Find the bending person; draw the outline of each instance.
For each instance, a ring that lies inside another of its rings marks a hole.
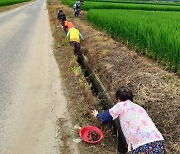
[[[68,32],[66,37],[69,41],[72,46],[74,46],[74,53],[76,56],[80,56],[80,40],[84,40],[84,39],[82,35],[79,31],[79,30],[73,27],[74,28],[71,28]]]
[[[62,26],[65,20],[66,22],[66,16],[62,10],[60,10],[62,9],[58,10],[58,14],[57,17],[59,21],[61,21]]]
[[[165,153],[164,144],[164,139],[160,132],[158,130],[155,125],[151,119],[148,115],[144,108],[134,103],[133,102],[133,95],[130,89],[129,89],[125,86],[121,86],[116,92],[115,97],[116,95],[117,104],[112,107],[111,109],[107,110],[103,113],[98,113],[98,111],[96,110],[92,110],[92,114],[100,120],[103,124],[107,122],[115,119],[118,118],[120,122],[121,127],[128,145],[128,151],[130,151],[134,154],[144,153],[145,154],[163,154]]]
[[[77,16],[79,15],[81,10],[80,11],[80,6],[83,5],[84,1],[83,0],[79,0],[81,1],[77,1],[73,6],[74,12],[75,17],[79,17]]]

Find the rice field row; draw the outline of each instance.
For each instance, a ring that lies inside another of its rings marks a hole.
[[[92,22],[97,26],[104,29],[108,32],[114,37],[118,39],[124,40],[124,42],[131,42],[132,45],[137,47],[137,51],[138,50],[145,54],[162,63],[167,67],[175,71],[180,70],[180,12],[166,12],[158,11],[124,10],[89,10],[87,16],[88,20]]]
[[[123,0],[85,0],[88,1],[95,2],[99,2],[114,3],[124,3],[139,4],[148,4],[153,5],[151,4],[156,5],[169,5],[180,6],[180,2],[168,2],[154,1],[147,1],[149,0],[145,1],[136,1],[138,0],[135,1],[131,0],[133,1],[127,0],[129,1]]]
[[[11,5],[24,2],[31,1],[29,0],[0,0],[0,7],[3,6]]]
[[[85,1],[84,5],[81,6],[82,11],[83,10],[87,10],[85,11],[92,9],[120,9],[137,10],[141,10],[158,11],[180,11],[180,6],[166,5],[158,5],[150,4],[152,5],[146,4],[140,4],[136,3],[138,4],[132,3],[113,3],[99,2]],[[62,0],[62,3],[67,5],[71,7],[72,7],[75,2],[76,1],[69,0],[71,1],[67,0]]]

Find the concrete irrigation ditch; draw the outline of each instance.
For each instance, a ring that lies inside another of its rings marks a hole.
[[[84,72],[86,77],[88,77],[88,81],[89,81],[93,88],[93,93],[94,91],[99,98],[102,105],[103,103],[104,108],[106,109],[110,109],[113,105],[112,106],[112,101],[109,95],[106,91],[102,83],[98,77],[92,69],[88,64],[88,61],[86,57],[82,54],[79,58],[79,63],[82,68]],[[121,129],[120,124],[118,119],[117,119],[112,122],[114,127],[117,132],[117,151],[123,153],[127,152],[127,144],[125,138]]]

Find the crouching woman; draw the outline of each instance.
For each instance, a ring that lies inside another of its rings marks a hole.
[[[134,103],[133,102],[133,95],[130,89],[125,86],[121,86],[116,92],[115,97],[116,95],[117,104],[112,107],[111,109],[107,110],[103,113],[98,113],[98,111],[96,110],[92,110],[92,114],[100,120],[103,124],[111,120],[118,118],[120,122],[121,127],[128,145],[128,151],[130,151],[134,154],[164,154],[165,152],[164,143],[164,139],[160,132],[158,130],[155,125],[151,119],[148,115],[144,108]]]

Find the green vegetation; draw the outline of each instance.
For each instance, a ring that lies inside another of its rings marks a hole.
[[[180,70],[180,25],[179,27],[180,20],[180,13],[178,12],[141,11],[140,10],[136,11],[132,10],[90,10],[87,16],[88,20],[92,22],[99,27],[104,29],[108,32],[114,37],[118,39],[124,40],[124,42],[129,42],[133,45],[137,47],[137,50],[141,51],[141,53],[145,54],[162,63],[167,67],[175,71]]]
[[[148,4],[152,5],[150,4],[157,5],[170,5],[179,6],[180,4],[180,2],[166,2],[162,1],[164,2],[158,1],[147,1],[149,0],[145,1],[139,1],[135,0],[137,1],[131,0],[133,1],[127,0],[129,1],[125,0],[85,0],[88,1],[95,2],[99,2],[114,3],[124,3],[139,4]],[[76,0],[71,0],[74,1]]]
[[[122,40],[132,46],[137,50],[144,54],[145,54],[163,64],[168,68],[175,71],[180,71],[180,25],[179,27],[180,20],[180,2],[164,2],[140,1],[128,0],[130,1],[120,0],[87,0],[81,7],[82,10],[88,10],[88,20],[92,22],[97,26],[104,29],[108,32],[114,37],[118,39]],[[66,4],[72,7],[76,0],[62,0],[62,3]]]
[[[24,2],[31,1],[29,0],[0,0],[0,7],[3,6],[11,5]]]
[[[137,10],[141,10],[158,11],[180,11],[180,6],[166,5],[149,4],[149,3],[146,4],[142,3],[144,4],[136,3],[138,4],[134,3],[115,3],[103,2],[99,2],[85,1],[84,5],[81,6],[81,9],[85,10],[96,9],[124,9]],[[76,1],[62,0],[62,3],[67,5],[71,7],[72,7],[75,2]]]

